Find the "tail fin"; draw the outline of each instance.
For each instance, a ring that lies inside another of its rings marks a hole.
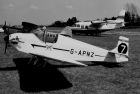
[[[114,53],[115,54],[116,62],[123,62],[128,61],[129,49],[129,39],[125,37],[121,36],[120,35],[118,43],[116,48],[108,52],[110,53]]]
[[[125,17],[126,10],[121,10],[116,20],[117,23],[121,23],[121,26],[119,27],[124,27],[125,25],[124,17]]]
[[[60,34],[60,35],[69,36],[67,37],[72,37],[72,31],[70,27],[68,26],[64,28]]]
[[[124,17],[126,12],[126,10],[122,9],[124,10],[121,10],[118,17]]]

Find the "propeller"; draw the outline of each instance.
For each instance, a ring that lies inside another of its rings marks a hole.
[[[4,34],[6,31],[6,20],[2,28],[4,30]]]
[[[8,35],[4,37],[5,45],[4,55],[5,53],[6,55],[6,51],[9,43],[9,35]]]
[[[4,38],[5,44],[5,48],[4,53],[5,55],[9,42],[9,33],[10,35],[9,30],[9,26],[6,25],[6,20],[5,23],[3,27],[2,27],[4,31],[4,32],[6,35]],[[8,29],[7,30],[7,28],[8,28]]]

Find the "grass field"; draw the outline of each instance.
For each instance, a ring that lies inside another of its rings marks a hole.
[[[124,63],[120,66],[116,65],[108,64],[107,65],[103,63],[101,64],[93,64],[92,66],[86,67],[77,67],[69,65],[64,65],[60,63],[59,65],[56,65],[54,61],[49,60],[50,63],[46,63],[46,66],[42,66],[38,63],[36,67],[31,64],[27,64],[27,60],[28,61],[30,56],[23,53],[17,52],[14,48],[10,47],[8,48],[7,53],[8,54],[3,54],[4,52],[4,42],[3,40],[4,34],[0,33],[0,94],[140,94],[140,39],[140,33],[138,33],[139,29],[135,29],[137,30],[128,30],[130,32],[123,31],[125,32],[114,31],[110,31],[105,33],[98,37],[94,36],[73,36],[73,38],[89,43],[95,45],[99,46],[106,49],[112,49],[116,46],[118,39],[119,36],[122,35],[129,38],[130,40],[130,45],[129,62]],[[43,64],[43,61],[39,62]]]

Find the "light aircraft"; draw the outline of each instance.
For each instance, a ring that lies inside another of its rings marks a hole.
[[[73,34],[82,33],[89,34],[93,34],[97,35],[101,33],[102,32],[115,29],[120,28],[125,26],[125,24],[124,19],[126,10],[122,10],[119,14],[119,16],[115,19],[117,20],[107,20],[105,21],[101,20],[87,21],[78,22],[76,23],[71,27],[72,31]]]
[[[85,43],[75,39],[73,39],[70,37],[64,36],[58,33],[53,42],[47,42],[47,40],[43,40],[44,37],[42,38],[37,35],[33,33],[15,33],[9,35],[9,40],[10,44],[14,47],[19,51],[25,53],[33,55],[35,58],[36,56],[36,61],[40,60],[41,59],[49,59],[64,62],[72,63],[77,65],[86,66],[88,66],[82,62],[88,61],[93,62],[115,62],[117,63],[124,62],[128,61],[129,47],[129,39],[123,36],[120,36],[119,39],[117,46],[112,50],[107,50],[100,47],[99,47]]]

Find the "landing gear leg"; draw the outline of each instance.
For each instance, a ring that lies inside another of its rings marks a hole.
[[[45,61],[40,57],[36,56],[34,56],[29,60],[28,64],[30,64],[34,66],[41,67],[45,67],[46,65]]]

